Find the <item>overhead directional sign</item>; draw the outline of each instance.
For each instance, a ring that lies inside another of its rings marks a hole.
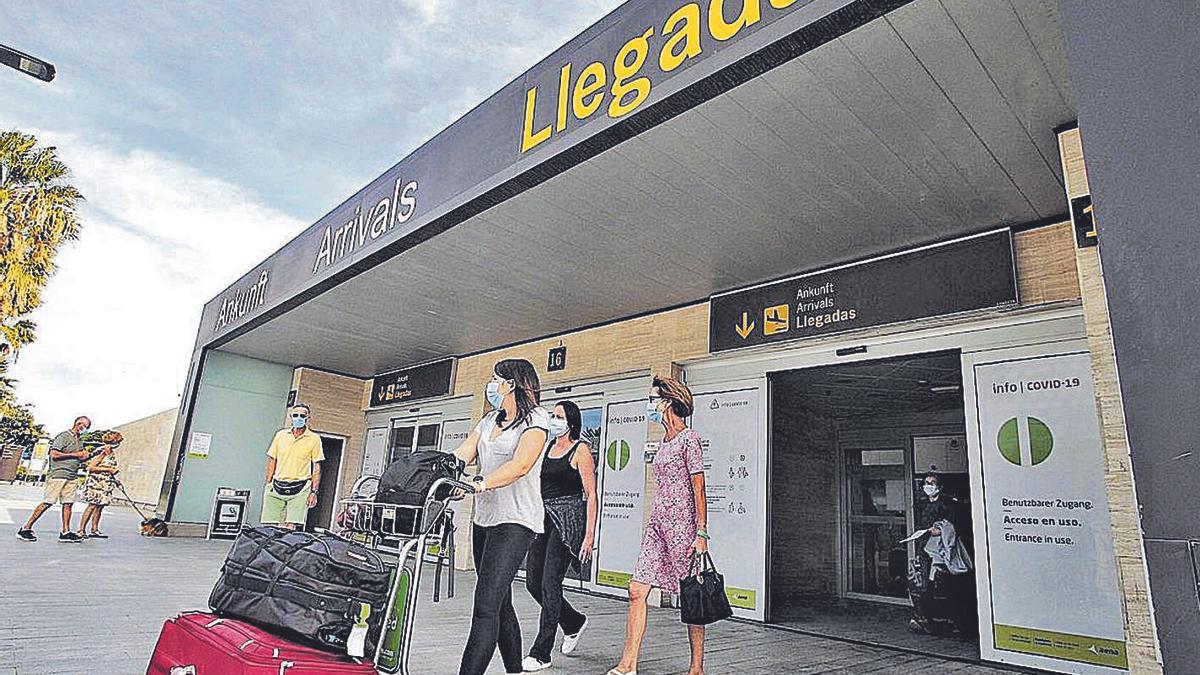
[[[811,272],[775,282],[713,296],[710,300],[710,351],[715,352],[973,310],[1014,305],[1018,300],[1011,231],[1003,230],[843,266]]]
[[[749,320],[749,312],[742,312],[741,323],[735,327],[735,331],[743,340],[753,333],[756,323]]]
[[[764,309],[764,322],[763,329],[764,335],[769,336],[787,332],[789,330],[790,322],[789,317],[790,305],[785,303]]]
[[[371,407],[373,407],[447,395],[451,392],[456,360],[450,358],[375,376],[372,382]]]

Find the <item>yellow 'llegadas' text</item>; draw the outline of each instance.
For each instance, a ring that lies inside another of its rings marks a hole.
[[[583,122],[603,111],[610,118],[619,118],[636,110],[649,98],[653,85],[650,75],[643,72],[647,62],[656,63],[661,73],[670,73],[702,54],[707,40],[728,41],[762,20],[764,5],[776,10],[789,9],[799,0],[709,0],[705,2],[690,2],[676,9],[660,25],[648,27],[625,42],[609,62],[595,61],[578,68],[570,62],[561,66],[557,86],[551,91],[539,91],[539,87],[533,86],[526,91],[520,150],[525,153],[564,131],[572,121]],[[554,120],[536,129],[535,115],[539,105],[552,105],[555,111]],[[657,52],[655,62],[650,59],[654,48]]]

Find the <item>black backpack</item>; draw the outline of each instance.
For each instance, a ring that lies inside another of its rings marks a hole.
[[[442,478],[456,479],[462,474],[463,464],[454,454],[437,451],[417,451],[400,458],[389,465],[379,479],[379,487],[374,499],[376,503],[418,507],[424,506],[429,495],[429,491],[435,481]],[[439,489],[439,494],[431,496],[435,500],[445,499],[453,489],[447,485]]]

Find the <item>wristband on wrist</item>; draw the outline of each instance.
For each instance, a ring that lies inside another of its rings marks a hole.
[[[708,532],[703,528],[697,528],[696,534],[698,537],[707,540],[711,539]]]

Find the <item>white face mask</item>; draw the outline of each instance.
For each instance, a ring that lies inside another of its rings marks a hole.
[[[569,430],[569,426],[567,420],[555,417],[551,417],[549,423],[549,432],[554,439],[562,436]]]
[[[932,484],[924,484],[923,489],[926,495],[930,497],[936,496],[939,492],[939,486]]]

